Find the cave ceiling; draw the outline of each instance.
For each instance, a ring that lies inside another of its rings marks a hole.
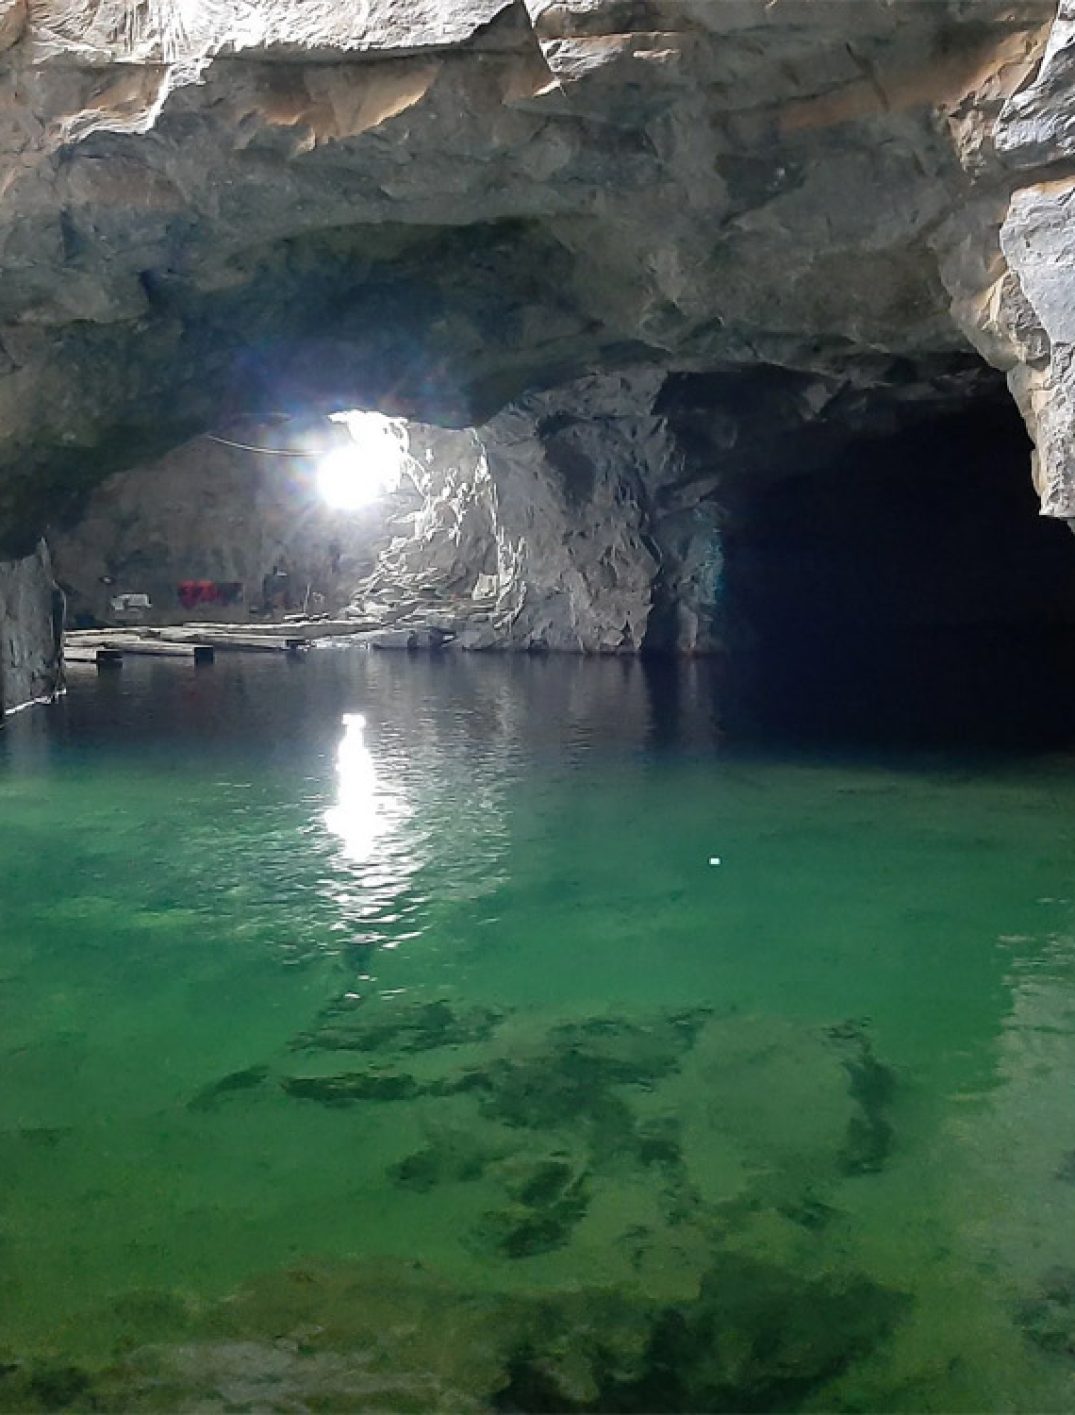
[[[1063,340],[1049,324],[1059,295],[1041,274],[1050,252],[1020,238],[1048,226],[1061,244],[1070,132],[1055,118],[1067,62],[1065,18],[1052,0],[369,0],[344,6],[322,0],[140,0],[0,0],[0,169],[0,545],[27,541],[59,506],[108,474],[240,417],[296,416],[353,405],[459,427],[481,421],[512,401],[601,370],[649,370],[670,380],[666,400],[702,444],[720,449],[721,409],[749,397],[765,418],[788,397],[857,418],[974,396],[1012,369],[1028,420],[1065,432]],[[1067,514],[1066,472],[1044,453],[1046,510]]]

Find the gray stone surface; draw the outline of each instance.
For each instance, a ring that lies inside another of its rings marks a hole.
[[[0,228],[0,537],[27,546],[56,502],[238,413],[366,405],[426,420],[476,426],[515,398],[601,370],[808,367],[836,376],[882,352],[918,363],[967,350],[967,310],[982,293],[952,251],[972,247],[983,271],[1001,259],[997,238],[1012,179],[993,135],[1004,102],[1032,77],[1054,13],[1050,0],[778,0],[652,0],[546,4],[536,0],[359,0],[345,5],[277,0],[256,4],[36,0],[6,25],[0,160],[5,196]]]
[[[50,700],[60,686],[62,674],[54,628],[54,585],[48,551],[42,542],[32,554],[16,561],[0,561],[0,712],[9,712],[33,702]]]
[[[650,639],[699,651],[719,641],[720,518],[728,480],[780,474],[800,431],[813,457],[867,421],[874,426],[975,386],[975,351],[1007,374],[1037,444],[1036,475],[1046,514],[1074,518],[1070,204],[1072,0],[939,0],[317,0],[146,0],[31,0],[0,7],[0,550],[24,556],[46,524],[71,526],[91,489],[114,472],[147,466],[204,431],[359,406],[480,433],[487,493],[419,486],[411,531],[375,547],[366,598],[416,574],[417,544],[434,549],[439,587],[495,574],[495,603],[472,611],[465,636],[479,644],[635,651]],[[679,428],[659,403],[677,378],[728,381]]]

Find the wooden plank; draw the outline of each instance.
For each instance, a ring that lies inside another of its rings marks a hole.
[[[305,641],[296,639],[253,637],[236,634],[214,634],[203,636],[203,644],[223,652],[286,653],[304,650],[307,646]]]
[[[117,667],[122,665],[122,654],[115,649],[98,646],[65,646],[63,657],[65,664],[86,664],[99,667]]]
[[[191,656],[197,650],[210,650],[264,652],[294,652],[303,650],[307,645],[308,639],[302,635],[277,633],[271,636],[264,634],[251,634],[226,628],[199,626],[197,633],[182,627],[168,627],[134,631],[123,629],[71,631],[64,641],[73,648],[86,647],[105,647],[114,648],[124,653],[166,656]],[[200,661],[209,661],[204,654]]]
[[[127,640],[102,644],[101,648],[111,650],[125,656],[143,656],[194,659],[194,645],[189,646],[164,642],[135,640]]]
[[[177,658],[192,660],[198,664],[211,663],[215,656],[213,646],[193,643],[175,643],[161,640],[115,635],[88,636],[80,634],[76,636],[68,635],[65,640],[64,655],[66,660],[72,662],[101,662],[104,654],[118,659],[126,655]]]

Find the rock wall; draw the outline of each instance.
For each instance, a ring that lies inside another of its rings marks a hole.
[[[60,612],[47,549],[42,542],[32,554],[15,561],[0,561],[0,712],[10,712],[30,703],[50,700],[61,686],[62,676],[56,615]]]
[[[719,646],[719,509],[711,503],[701,510],[695,498],[667,494],[684,475],[683,457],[668,422],[656,409],[664,378],[650,373],[585,379],[548,394],[528,399],[494,418],[481,431],[494,487],[502,643],[510,647],[592,652],[638,652],[644,649],[709,653]]]
[[[709,483],[689,480],[669,421],[656,408],[663,377],[652,374],[592,377],[514,405],[480,428],[457,431],[413,423],[406,428],[406,473],[395,488],[361,511],[332,510],[317,496],[315,460],[254,453],[200,438],[154,463],[112,476],[94,492],[77,524],[52,532],[53,553],[73,619],[106,623],[129,618],[111,607],[124,594],[148,593],[153,607],[135,617],[150,624],[196,618],[237,620],[261,610],[261,581],[275,565],[287,571],[292,609],[307,606],[364,620],[382,643],[406,643],[416,628],[465,647],[609,653],[656,649],[707,653],[719,646],[719,507],[703,499]],[[201,579],[242,585],[241,597],[233,604],[185,609],[176,596],[181,581]],[[247,430],[257,446],[284,439],[279,427]]]
[[[287,498],[254,486],[240,464],[189,470],[187,452],[152,537],[125,525],[127,491],[90,505],[101,524],[86,566],[168,576],[256,581],[285,543],[299,592],[309,583],[402,642],[434,614],[473,647],[707,651],[721,643],[721,517],[729,480],[780,477],[831,456],[845,440],[979,394],[992,367],[1006,374],[1036,443],[1035,475],[1045,514],[1075,521],[1072,196],[1074,0],[612,0],[383,0],[341,5],[9,0],[3,14],[0,268],[0,547],[23,555],[47,524],[71,525],[89,489],[117,470],[157,468],[161,454],[208,429],[364,407],[455,430],[459,446],[428,466],[384,519],[335,531],[318,512],[296,525]],[[235,515],[235,533],[213,545],[216,525]]]
[[[752,373],[765,367],[846,380],[881,357],[904,361],[904,382],[926,384],[937,359],[964,356],[973,342],[1002,367],[1025,366],[1014,381],[1039,428],[1046,511],[1065,515],[1066,343],[1054,256],[1063,252],[1070,3],[1056,19],[1056,0],[631,0],[373,0],[350,4],[5,0],[2,14],[0,266],[0,543],[10,555],[29,550],[42,527],[110,473],[140,464],[238,415],[361,406],[454,426],[478,426],[519,398],[600,372]],[[685,506],[660,558],[665,587],[710,575],[710,560],[682,549],[695,513]],[[576,608],[553,617],[590,635],[578,586]],[[614,626],[632,642],[642,633],[636,614]],[[1035,247],[1023,253],[1017,233],[1033,227]]]
[[[1000,289],[998,313],[1014,359],[1009,383],[1036,442],[1035,477],[1044,513],[1075,522],[1075,217],[1075,179],[1070,170],[1075,151],[1075,113],[1071,97],[1075,71],[1075,2],[1062,0],[1044,58],[1034,82],[1012,98],[1002,116],[996,144],[1004,162],[1014,170],[1016,186],[1001,231],[1001,244],[1011,277]]]
[[[1008,373],[1008,382],[1035,444],[1033,475],[1044,515],[1075,522],[1075,179],[1071,170],[1075,149],[1075,106],[1071,97],[1075,70],[1075,0],[1059,0],[1039,63],[1006,98],[990,128],[987,149],[983,153],[982,134],[961,153],[971,172],[986,162],[1003,174],[1007,196],[1003,203],[977,201],[947,223],[941,273],[953,295],[953,313],[985,358]]]
[[[793,477],[831,465],[856,440],[885,437],[980,399],[989,408],[1004,384],[975,363],[942,361],[932,376],[906,381],[900,362],[878,360],[846,379],[783,371],[667,376],[659,369],[591,376],[515,402],[478,428],[457,430],[407,423],[405,469],[398,486],[361,511],[331,510],[317,496],[315,459],[244,451],[202,437],[158,461],[113,476],[93,493],[77,523],[51,533],[58,576],[69,596],[72,616],[110,622],[112,597],[136,591],[151,595],[150,623],[203,618],[235,620],[260,610],[262,578],[277,564],[288,572],[293,610],[306,604],[359,621],[384,646],[452,642],[464,648],[613,653],[711,654],[726,641],[722,530],[728,506]],[[180,607],[175,588],[185,579],[241,582],[240,602],[191,612]],[[243,439],[267,449],[326,436],[327,424],[315,435],[307,424],[247,427]]]

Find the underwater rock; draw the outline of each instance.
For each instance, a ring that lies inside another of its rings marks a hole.
[[[1043,1274],[1038,1295],[1024,1301],[1016,1309],[1016,1319],[1028,1339],[1037,1346],[1050,1353],[1075,1359],[1075,1269],[1064,1267],[1053,1267]]]
[[[703,1282],[698,1301],[656,1308],[650,1316],[646,1345],[634,1371],[612,1371],[600,1345],[590,1353],[597,1392],[590,1399],[573,1399],[560,1383],[554,1368],[530,1350],[517,1353],[509,1367],[509,1382],[494,1395],[494,1408],[503,1411],[666,1412],[731,1412],[787,1410],[796,1408],[881,1342],[910,1307],[908,1297],[860,1277],[809,1280],[779,1267],[739,1256],[721,1255]]]
[[[838,1210],[808,1193],[795,1202],[780,1206],[778,1211],[785,1217],[804,1228],[813,1231],[821,1231],[837,1216]]]
[[[468,1083],[478,1092],[482,1113],[510,1127],[555,1130],[580,1127],[586,1130],[596,1154],[607,1144],[614,1151],[630,1144],[635,1124],[629,1106],[618,1093],[621,1088],[652,1090],[657,1083],[676,1072],[709,1014],[703,1010],[661,1015],[640,1024],[617,1018],[599,1018],[556,1026],[547,1033],[547,1044],[529,1055],[496,1058],[486,1066],[467,1069]]]
[[[590,1188],[587,1173],[576,1173],[572,1165],[563,1159],[551,1158],[530,1165],[506,1186],[513,1202],[505,1208],[487,1213],[485,1217],[485,1231],[496,1250],[509,1258],[520,1258],[551,1251],[566,1244],[579,1221],[585,1216],[590,1204]]]
[[[264,1065],[256,1065],[227,1075],[201,1089],[188,1103],[188,1109],[194,1111],[204,1111],[213,1109],[222,1100],[231,1095],[253,1089],[261,1085],[268,1075],[268,1067]]]
[[[399,1186],[417,1192],[427,1192],[441,1184],[471,1182],[481,1178],[494,1156],[484,1149],[464,1130],[437,1137],[425,1146],[400,1160],[388,1170],[389,1177]]]
[[[1063,1155],[1055,1173],[1055,1177],[1062,1182],[1075,1184],[1075,1150],[1070,1150]]]
[[[335,1050],[420,1052],[486,1041],[505,1018],[507,1013],[483,1007],[474,1007],[458,1010],[443,998],[434,1001],[394,1007],[385,1015],[384,1009],[372,1014],[367,1008],[349,1003],[334,1003],[324,1010],[317,1025],[294,1039],[291,1047],[296,1050]]]
[[[849,1053],[842,1062],[849,1080],[849,1091],[858,1108],[848,1123],[846,1139],[840,1158],[841,1169],[848,1175],[876,1173],[884,1168],[894,1143],[894,1132],[889,1116],[896,1089],[896,1074],[877,1060],[872,1045],[861,1024],[843,1023],[828,1029],[828,1035],[835,1041],[848,1047]]]
[[[0,1411],[9,1412],[13,1415],[27,1415],[27,1412],[85,1409],[89,1404],[88,1397],[93,1384],[91,1374],[77,1366],[59,1363],[34,1362],[24,1367],[20,1363],[0,1364]]]
[[[391,1260],[314,1264],[266,1273],[195,1315],[178,1340],[153,1339],[96,1371],[29,1365],[0,1376],[0,1408],[7,1410],[221,1411],[225,1410],[429,1412],[675,1412],[766,1411],[829,1407],[827,1385],[883,1342],[909,1310],[909,1298],[854,1272],[831,1272],[816,1278],[774,1263],[714,1248],[696,1296],[679,1302],[655,1301],[636,1289],[568,1286],[540,1291],[474,1289],[416,1263]],[[550,1170],[540,1176],[540,1194],[548,1198],[557,1181]]]
[[[421,1094],[423,1089],[411,1074],[372,1068],[365,1072],[355,1072],[326,1076],[301,1077],[295,1076],[285,1077],[279,1082],[287,1094],[299,1099],[314,1100],[327,1105],[342,1105],[362,1100],[393,1101],[410,1099]]]
[[[637,1157],[642,1166],[656,1168],[669,1177],[679,1177],[685,1169],[682,1147],[679,1136],[679,1123],[675,1117],[666,1117],[652,1122],[639,1130],[635,1138]]]
[[[15,1134],[18,1139],[28,1145],[44,1148],[54,1148],[73,1133],[75,1127],[69,1126],[23,1126],[18,1128]]]

